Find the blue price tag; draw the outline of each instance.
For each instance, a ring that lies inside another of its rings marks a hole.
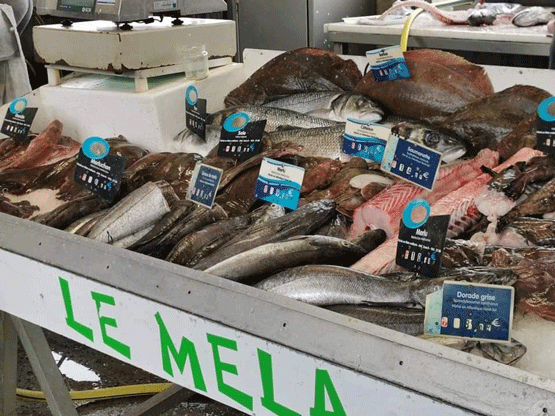
[[[370,162],[381,162],[383,157],[384,152],[391,129],[385,126],[360,120],[348,119],[346,125],[342,152],[351,157],[360,157]]]
[[[436,151],[416,143],[405,140],[392,133],[389,138],[381,164],[381,169],[384,171],[411,182],[428,190],[432,191],[441,161],[442,154]]]
[[[513,317],[514,295],[514,287],[456,282],[445,282],[441,292],[429,295],[426,304],[426,315],[425,332],[431,334],[454,337],[470,338],[476,340],[504,342],[510,342]]]
[[[255,193],[256,198],[280,205],[293,210],[297,209],[305,170],[303,168],[268,158],[264,158],[262,162],[258,179],[256,184]]]
[[[383,48],[366,52],[372,73],[376,82],[382,82],[410,78],[410,72],[402,52],[399,45],[386,48]]]
[[[217,192],[220,181],[223,173],[222,169],[217,168],[207,165],[198,162],[195,167],[187,193],[186,199],[208,208],[212,208]]]

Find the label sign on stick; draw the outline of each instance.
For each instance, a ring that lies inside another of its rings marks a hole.
[[[229,116],[224,122],[222,127],[220,140],[218,148],[218,156],[234,158],[240,161],[244,161],[249,159],[260,152],[262,144],[262,138],[266,124],[266,120],[261,120],[253,122],[249,122],[249,116],[245,113],[236,113]]]
[[[349,156],[356,157],[360,157],[370,162],[381,162],[387,142],[391,132],[390,128],[379,124],[352,119],[348,119],[346,125],[343,146],[343,153]]]
[[[436,216],[429,217],[430,207],[428,202],[422,199],[417,199],[408,204],[403,213],[403,217],[400,224],[396,257],[396,264],[423,276],[434,277],[438,275],[442,259],[445,240],[450,218],[450,215]]]
[[[255,193],[256,198],[280,205],[293,210],[297,209],[305,170],[300,167],[268,158],[264,158],[262,162],[258,179],[256,184]]]
[[[392,47],[383,48],[366,52],[373,76],[376,82],[382,82],[410,78],[410,73],[406,61],[400,48],[400,46],[390,46]]]
[[[125,164],[125,158],[118,156],[109,154],[109,143],[100,137],[90,137],[83,143],[78,156],[74,177],[74,181],[102,198],[109,201],[113,201],[121,184],[121,178]]]
[[[201,163],[197,163],[193,172],[186,199],[208,208],[212,208],[217,192],[220,181],[223,173],[222,169],[217,168],[207,165]]]
[[[464,282],[445,282],[442,290],[427,296],[426,302],[425,333],[444,336],[470,338],[477,340],[504,342],[510,342],[513,316],[514,296],[514,287],[483,284],[475,284]]]
[[[25,142],[28,136],[32,124],[38,110],[37,108],[27,107],[27,100],[24,98],[17,98],[12,101],[8,109],[3,123],[1,129],[2,133],[19,142]]]
[[[205,139],[206,133],[206,121],[207,115],[206,110],[207,104],[207,100],[198,98],[198,90],[193,86],[189,86],[186,91],[186,127],[191,131],[199,136],[203,139]]]
[[[542,102],[538,107],[537,127],[536,132],[537,149],[555,156],[555,97],[550,97]]]
[[[429,148],[413,142],[402,139],[397,135],[392,133],[389,138],[385,149],[383,159],[381,163],[381,169],[393,175],[411,182],[428,190],[432,191],[441,161],[442,154]]]

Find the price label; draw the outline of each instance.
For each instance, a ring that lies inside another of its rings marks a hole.
[[[236,113],[229,116],[224,122],[221,132],[220,140],[218,148],[218,156],[233,158],[243,161],[247,160],[261,151],[263,133],[266,125],[266,120],[262,120],[254,122],[249,122],[249,116],[245,113]]]
[[[206,122],[207,114],[206,110],[207,106],[207,100],[198,98],[198,90],[193,86],[189,86],[186,91],[186,127],[191,131],[203,139],[205,139],[206,133]]]
[[[11,102],[5,117],[0,132],[21,143],[26,141],[32,124],[38,110],[38,108],[27,107],[27,100],[24,98],[17,98]]]
[[[224,170],[203,164],[199,162],[195,167],[187,193],[186,199],[208,208],[212,208],[222,176]]]
[[[256,198],[280,205],[293,210],[297,210],[300,193],[305,171],[303,168],[268,158],[264,158],[262,162],[258,179],[256,184],[255,193]]]
[[[386,146],[381,164],[381,169],[393,175],[406,180],[428,190],[432,191],[441,161],[442,154],[434,150],[419,144],[409,141],[403,139],[393,132],[389,138]]]
[[[491,342],[507,343],[511,341],[514,301],[514,287],[460,282],[445,282],[442,290],[427,296],[425,318],[425,333],[442,336],[468,338]]]
[[[372,73],[376,82],[382,82],[410,78],[410,72],[402,52],[399,46],[393,46],[389,47],[368,51],[366,53]]]
[[[74,177],[74,181],[102,198],[109,201],[113,201],[119,189],[126,160],[122,157],[109,154],[109,143],[100,137],[90,137],[83,143],[78,156]]]
[[[555,97],[550,97],[542,102],[538,107],[537,127],[536,131],[537,149],[538,149],[551,155],[555,156]]]
[[[439,274],[445,241],[450,219],[450,215],[436,216],[429,217],[430,209],[430,205],[426,200],[418,199],[410,202],[404,210],[399,232],[396,259],[397,264],[420,275],[431,277],[435,277]]]
[[[360,157],[369,162],[381,162],[389,136],[391,132],[390,128],[379,124],[352,119],[348,119],[346,125],[343,146],[343,153],[352,157]]]

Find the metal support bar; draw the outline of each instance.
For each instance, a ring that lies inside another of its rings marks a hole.
[[[68,391],[61,374],[56,364],[42,328],[11,315],[11,319],[32,366],[41,388],[44,393],[50,410],[54,416],[79,416],[73,404]]]
[[[122,416],[157,416],[175,407],[182,402],[192,397],[195,393],[180,386],[175,384],[167,389],[157,394],[129,411],[122,414]]]
[[[16,394],[17,372],[17,334],[8,314],[0,312],[0,416],[10,416],[16,414]]]

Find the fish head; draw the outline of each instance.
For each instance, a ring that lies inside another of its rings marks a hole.
[[[446,164],[454,161],[466,154],[467,150],[466,145],[457,139],[432,128],[429,128],[423,125],[415,124],[409,122],[402,122],[392,126],[392,132],[397,134],[406,139],[415,142],[442,153],[442,159]]]
[[[206,139],[203,139],[195,133],[186,128],[175,136],[173,140],[173,146],[175,151],[189,153],[195,153],[206,157],[210,152],[219,142],[219,130],[218,128],[206,125]]]
[[[349,118],[352,118],[367,122],[380,122],[384,116],[383,110],[379,107],[377,103],[361,94],[351,93],[346,93],[344,94],[340,94],[332,103],[332,108],[333,112],[337,117],[336,121],[345,121]]]

